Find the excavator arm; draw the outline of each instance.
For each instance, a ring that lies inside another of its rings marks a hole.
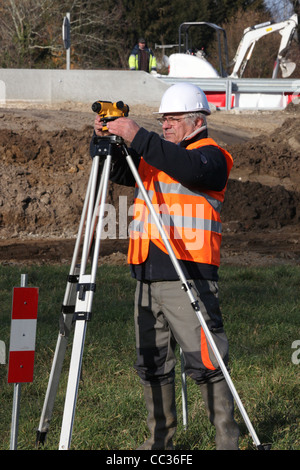
[[[233,78],[241,78],[255,46],[257,41],[264,36],[277,31],[281,34],[282,38],[280,44],[277,56],[276,64],[273,73],[273,78],[277,78],[278,67],[281,66],[283,76],[286,77],[292,73],[294,69],[294,64],[288,63],[285,61],[283,55],[291,41],[298,23],[298,17],[296,13],[287,20],[277,23],[267,22],[250,27],[244,30],[243,36],[240,42],[235,56],[233,60],[234,64],[233,70],[230,76]]]

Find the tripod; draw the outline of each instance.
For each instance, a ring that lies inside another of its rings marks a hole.
[[[91,318],[93,297],[96,286],[96,278],[105,203],[111,166],[112,146],[121,146],[124,150],[127,162],[162,238],[171,260],[182,284],[182,288],[186,293],[216,358],[220,368],[236,402],[256,446],[260,450],[269,450],[270,446],[266,444],[261,444],[257,436],[235,388],[226,367],[203,317],[198,302],[192,292],[191,285],[186,279],[176,258],[161,220],[155,210],[143,185],[136,167],[122,138],[112,135],[98,139],[98,154],[94,157],[73,255],[60,317],[60,332],[58,338],[43,409],[37,434],[36,444],[44,443],[49,429],[55,398],[72,322],[75,322],[73,344],[61,431],[59,449],[66,450],[70,448],[81,369],[82,360],[87,323]],[[186,389],[185,375],[182,364],[182,383],[183,417],[187,420]],[[93,244],[93,252],[90,275],[86,273],[88,258]],[[85,228],[81,260],[81,265],[77,264],[78,257],[83,235],[84,224]],[[105,158],[99,186],[98,181],[100,161]]]

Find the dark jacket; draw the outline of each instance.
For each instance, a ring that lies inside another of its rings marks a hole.
[[[131,144],[129,152],[137,168],[141,154],[146,162],[158,169],[163,171],[187,187],[200,190],[204,188],[219,191],[225,187],[227,180],[227,167],[226,160],[222,152],[216,146],[205,146],[198,149],[186,150],[186,146],[194,140],[186,140],[177,145],[163,139],[156,133],[141,128]],[[157,248],[154,244],[150,243],[148,259],[142,265],[131,265],[132,276],[139,280],[147,281],[160,280],[177,280],[178,276],[169,256]],[[115,183],[128,186],[135,186],[135,180],[125,158],[121,154],[121,149],[116,149],[114,154],[110,178]],[[187,279],[199,279],[218,280],[218,270],[217,266],[203,264],[184,261],[179,261],[182,269]],[[96,155],[97,149],[92,140],[91,147],[91,156]],[[205,129],[200,135],[200,139],[208,136]],[[199,134],[193,138],[199,141]]]
[[[145,47],[142,51],[137,44],[131,52],[129,58],[128,62],[130,70],[143,70],[147,72],[156,71],[157,65],[156,59],[154,54],[150,48]]]

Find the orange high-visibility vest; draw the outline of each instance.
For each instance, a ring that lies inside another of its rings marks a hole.
[[[204,190],[200,191],[189,189],[165,173],[147,164],[142,157],[139,166],[139,174],[154,208],[162,221],[166,234],[177,259],[220,266],[220,258],[221,232],[222,227],[220,215],[221,208],[224,198],[226,187],[221,191]],[[130,237],[128,253],[128,264],[139,264],[144,262],[148,256],[150,240],[164,252],[168,253],[164,243],[143,198],[142,194],[136,184],[136,191],[133,220],[130,225]],[[226,158],[227,166],[227,182],[233,163],[233,159],[227,151],[218,146],[212,138],[205,138],[191,144],[186,149],[192,149],[210,145],[218,147]]]

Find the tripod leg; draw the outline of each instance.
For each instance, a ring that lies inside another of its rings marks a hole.
[[[51,370],[47,389],[43,408],[40,420],[39,427],[37,431],[36,442],[37,447],[41,444],[45,443],[46,438],[49,428],[52,416],[53,409],[59,383],[62,368],[72,323],[72,314],[74,310],[76,294],[76,284],[72,283],[72,288],[69,292],[70,296],[70,300],[65,305],[65,309],[68,305],[70,309],[70,313],[66,314],[61,314],[61,331],[58,336],[54,357]]]
[[[60,377],[71,328],[76,301],[77,291],[77,287],[80,271],[78,263],[78,257],[80,246],[82,242],[82,237],[88,211],[93,205],[93,196],[90,192],[94,190],[99,167],[99,159],[95,158],[93,162],[88,183],[84,204],[75,245],[62,307],[60,322],[60,331],[58,337],[53,361],[48,384],[42,412],[36,438],[36,446],[44,444],[49,429],[56,396],[59,384]],[[103,182],[101,177],[97,199],[95,206],[97,208],[102,194]],[[89,235],[89,240],[86,246],[88,251],[91,245],[93,234],[91,229]],[[93,227],[95,227],[96,213],[95,208],[93,217]]]
[[[74,335],[73,344],[72,356],[70,364],[70,368],[67,391],[65,399],[65,406],[64,410],[63,423],[61,431],[59,447],[60,450],[67,450],[70,448],[72,431],[73,424],[79,383],[80,378],[82,358],[86,331],[86,321],[80,321],[76,323]]]
[[[185,429],[187,429],[188,423],[188,411],[187,396],[187,392],[186,375],[184,371],[184,362],[183,353],[180,347],[181,370],[181,381],[182,389],[181,387],[182,397],[182,403],[183,421],[183,425]]]
[[[80,222],[71,264],[65,293],[63,302],[60,322],[61,324],[61,330],[58,336],[54,357],[51,370],[45,398],[42,412],[36,438],[36,447],[40,444],[44,444],[49,428],[60,377],[72,322],[72,317],[75,309],[76,295],[76,290],[78,279],[79,271],[77,263],[79,250],[82,239],[82,235],[89,205],[92,184],[95,178],[95,174],[98,170],[97,165],[99,165],[97,160],[93,161],[87,188]]]
[[[260,442],[252,425],[244,407],[237,392],[226,367],[210,332],[207,326],[200,309],[199,304],[192,292],[191,287],[187,281],[171,246],[166,232],[159,217],[155,211],[147,192],[144,187],[136,167],[133,162],[133,161],[126,148],[125,149],[127,162],[137,183],[145,201],[153,219],[159,231],[174,267],[182,283],[182,288],[187,292],[192,306],[195,312],[207,339],[211,347],[226,381],[236,402],[248,429],[253,439],[254,443],[259,450],[264,450],[264,446]]]
[[[90,275],[85,273],[87,261],[87,257],[92,237],[93,226],[95,218],[90,210],[88,214],[86,228],[78,286],[78,293],[76,302],[74,318],[76,322],[75,327],[73,344],[64,410],[59,447],[60,450],[66,450],[70,449],[75,412],[81,369],[83,352],[87,326],[87,322],[91,319],[93,297],[96,285],[96,278],[98,258],[100,247],[101,234],[103,225],[104,205],[107,193],[108,183],[111,161],[111,155],[107,155],[102,175],[103,184],[100,182],[101,191],[102,195],[99,213],[93,257]]]

